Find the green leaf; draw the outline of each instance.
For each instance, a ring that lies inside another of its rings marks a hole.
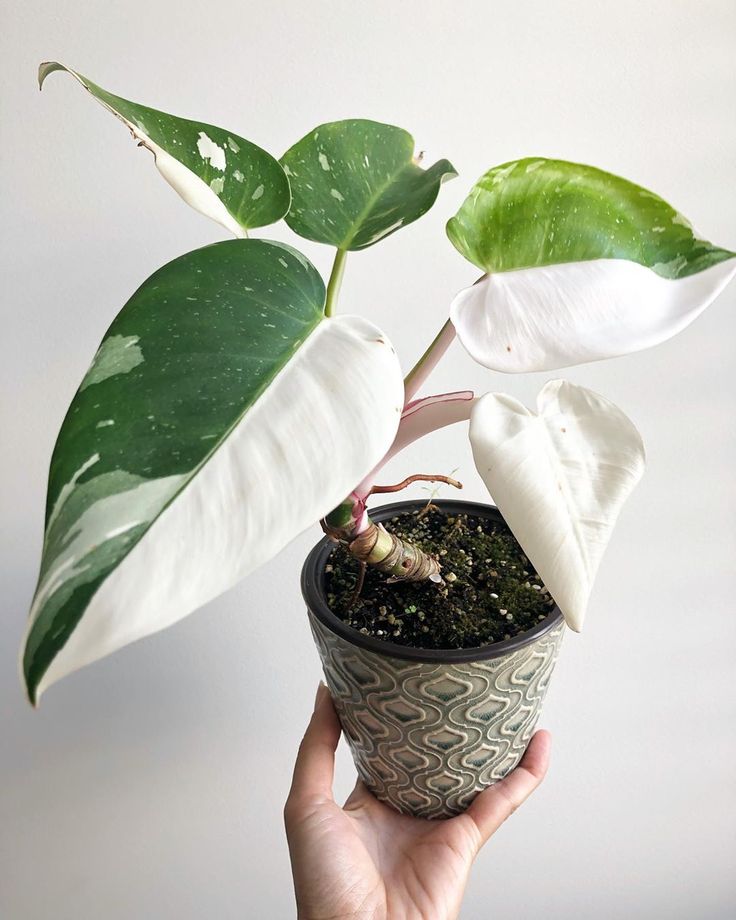
[[[702,271],[735,255],[696,237],[688,221],[661,198],[640,186],[593,167],[552,159],[528,158],[494,167],[478,181],[456,215],[447,223],[447,235],[461,254],[486,272],[503,272],[526,268],[596,259],[624,259],[644,265],[664,278],[681,278]]]
[[[112,323],[67,413],[54,450],[50,469],[43,557],[23,655],[23,671],[31,701],[58,678],[134,640],[169,625],[218,594],[279,551],[290,540],[333,508],[385,453],[394,437],[403,399],[401,372],[396,356],[378,328],[358,317],[323,318],[324,284],[313,266],[298,252],[285,245],[259,240],[234,240],[215,244],[176,259],[148,278]]]
[[[595,168],[553,160],[527,159],[492,168],[476,185],[447,228],[450,239],[464,256],[488,274],[455,297],[449,312],[461,342],[474,359],[485,366],[504,372],[544,371],[634,352],[660,343],[684,329],[714,300],[736,272],[735,254],[698,238],[685,218],[655,194]]]
[[[359,250],[368,247],[419,218],[434,204],[442,181],[456,175],[455,168],[444,158],[425,171],[418,165],[419,159],[414,157],[414,141],[410,134],[397,127],[367,120],[353,119],[324,124],[313,130],[287,151],[280,160],[290,180],[293,199],[286,221],[298,235],[345,250]]]
[[[70,73],[106,108],[123,122],[137,141],[153,153],[156,166],[164,178],[191,207],[219,223],[236,236],[242,237],[248,229],[268,225],[282,218],[289,209],[290,193],[288,181],[278,161],[264,150],[236,134],[215,126],[174,116],[111,94],[77,72],[57,62],[44,62],[39,69],[39,84],[41,88],[48,74],[60,70]]]

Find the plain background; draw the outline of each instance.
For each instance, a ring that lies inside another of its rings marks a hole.
[[[261,571],[181,624],[64,680],[33,713],[20,693],[15,660],[37,571],[48,460],[62,416],[108,323],[136,287],[161,264],[224,234],[180,202],[122,128],[69,78],[56,74],[39,96],[34,72],[40,59],[59,58],[129,98],[230,128],[279,154],[314,125],[343,117],[369,117],[408,127],[430,161],[447,155],[459,171],[428,216],[348,261],[341,310],[365,313],[385,330],[409,367],[442,322],[452,295],[478,273],[451,248],[442,229],[477,177],[491,165],[529,154],[592,162],[656,190],[683,211],[708,238],[735,249],[736,161],[736,5],[724,2],[439,3],[237,2],[26,0],[4,5],[2,36],[2,452],[2,647],[0,653],[0,916],[5,920],[172,918],[287,918],[293,916],[290,874],[281,816],[294,756],[320,674],[298,589],[299,564],[319,533],[316,525]],[[542,718],[554,736],[553,766],[543,787],[482,852],[468,888],[463,918],[713,919],[734,916],[735,735],[734,704],[734,388],[736,287],[732,287],[683,335],[653,350],[563,373],[615,400],[639,425],[648,448],[648,473],[626,507],[600,572],[583,635],[568,634]],[[458,473],[468,499],[485,499],[473,466],[463,425],[415,446],[386,472],[387,482],[416,471]],[[549,375],[504,377],[475,366],[456,343],[431,382],[432,389],[504,390],[530,403]],[[341,748],[336,791],[345,796],[355,775]],[[323,272],[330,268],[327,248],[296,241]],[[295,241],[283,224],[263,234]]]

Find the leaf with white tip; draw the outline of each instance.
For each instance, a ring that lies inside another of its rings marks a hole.
[[[280,551],[290,540],[337,505],[388,449],[395,435],[404,398],[400,365],[389,343],[374,325],[356,316],[323,317],[325,286],[312,264],[291,247],[261,240],[232,240],[196,250],[164,266],[139,288],[111,325],[67,413],[54,450],[50,470],[43,558],[23,653],[23,672],[31,701],[61,677],[133,641],[172,624],[216,596]]]
[[[293,146],[280,158],[291,185],[293,200],[286,221],[294,232],[306,238],[331,245],[343,250],[360,250],[372,245],[422,216],[435,202],[442,182],[456,175],[454,167],[444,158],[425,170],[414,155],[414,141],[409,133],[397,127],[363,119],[352,119],[320,125]]]
[[[538,396],[536,414],[511,397],[503,394],[488,394],[476,402],[471,415],[470,436],[476,467],[512,532],[556,601],[571,629],[580,631],[596,572],[622,505],[643,474],[645,459],[642,439],[630,419],[610,401],[585,388],[558,380],[547,383]]]
[[[544,371],[625,354],[659,344],[684,329],[714,300],[736,272],[736,254],[698,238],[685,218],[656,195],[628,181],[592,167],[562,161],[533,158],[508,163],[490,170],[479,181],[447,228],[451,241],[462,254],[489,275],[455,297],[450,314],[462,344],[476,361],[495,370],[510,372]]]
[[[236,134],[215,126],[174,116],[125,99],[108,92],[77,72],[57,62],[44,62],[39,69],[39,84],[41,88],[48,74],[60,70],[69,73],[95,98],[126,125],[136,140],[153,153],[156,167],[163,177],[192,208],[220,224],[237,237],[245,236],[247,230],[273,223],[285,215],[290,205],[290,190],[286,175],[276,159],[264,150]]]

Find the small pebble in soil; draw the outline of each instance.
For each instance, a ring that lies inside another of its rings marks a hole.
[[[369,566],[358,599],[353,598],[360,565],[344,546],[336,545],[325,568],[325,587],[328,605],[335,614],[362,634],[405,646],[429,649],[475,648],[515,636],[535,626],[551,614],[554,602],[512,535],[503,523],[462,514],[448,516],[439,510],[431,509],[418,516],[418,512],[404,512],[383,523],[387,529],[416,544],[441,562],[441,579],[437,581],[387,583],[387,578]]]

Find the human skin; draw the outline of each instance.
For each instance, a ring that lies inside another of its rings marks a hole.
[[[378,801],[359,779],[344,806],[337,805],[333,796],[334,755],[340,736],[340,726],[327,688],[322,683],[317,692],[313,715],[299,749],[291,788],[284,811],[299,920],[450,920],[457,917],[472,863],[486,841],[541,783],[549,764],[550,736],[546,731],[536,732],[518,768],[476,797],[464,814],[445,820],[427,820],[403,815]]]

